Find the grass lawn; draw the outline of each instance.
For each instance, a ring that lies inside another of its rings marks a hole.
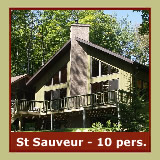
[[[76,130],[80,130],[81,131],[91,129],[89,128],[66,128],[62,129],[50,130],[46,130],[32,131],[20,131],[23,132],[76,132]]]

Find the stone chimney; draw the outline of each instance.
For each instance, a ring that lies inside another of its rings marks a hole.
[[[80,38],[84,40],[89,41],[89,29],[90,25],[86,24],[80,24],[76,23],[78,24],[73,24],[71,25],[71,29],[70,36],[71,40],[74,40],[76,36],[77,37]]]
[[[76,37],[84,40],[89,41],[89,26],[91,25],[82,24],[78,24],[72,24],[71,26],[71,30],[70,34],[71,42],[70,61],[71,61],[70,74],[70,96],[72,96],[86,94],[88,93],[88,68],[89,60],[88,62],[89,57],[80,44],[76,41]]]

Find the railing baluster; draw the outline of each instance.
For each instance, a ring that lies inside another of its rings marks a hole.
[[[69,101],[68,103],[69,99],[67,97],[66,99],[66,107],[68,110],[68,105]]]
[[[79,96],[79,107],[81,107],[81,104],[82,98],[83,97]]]
[[[30,111],[34,110],[32,109],[33,107],[32,108],[33,105],[33,101],[30,101],[30,106],[29,104],[28,110]]]
[[[117,104],[117,101],[125,103],[124,102],[128,103],[130,101],[131,96],[127,92],[121,91],[117,90],[119,91],[111,91],[99,92],[90,94],[73,96],[71,97],[67,97],[56,99],[49,101],[45,100],[43,101],[39,101],[31,100],[29,101],[25,99],[17,100],[15,102],[15,107],[17,111],[27,111],[42,112],[46,112],[55,110],[66,109],[70,110],[75,109],[79,109],[82,107],[92,107],[96,106],[97,107],[100,105],[106,105],[108,104],[113,105]],[[39,109],[40,106],[40,111]]]
[[[62,99],[60,99],[60,109],[62,109],[63,108]]]
[[[34,109],[34,105],[32,100],[31,105],[32,103],[31,107],[31,111],[35,110]]]
[[[32,111],[32,101],[30,101],[30,104],[28,108],[29,111]]]

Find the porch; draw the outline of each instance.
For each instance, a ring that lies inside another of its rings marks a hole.
[[[12,108],[12,114],[42,114],[42,115],[46,114],[50,114],[53,112],[66,112],[79,111],[85,109],[93,109],[111,107],[117,107],[117,105],[120,99],[122,102],[122,99],[124,95],[122,96],[122,91],[107,91],[105,92],[99,92],[90,94],[73,96],[71,97],[65,97],[61,99],[56,99],[48,101],[46,100],[43,101],[31,100],[22,99],[18,100],[12,100],[12,105],[11,110]]]
[[[118,90],[119,91],[110,91],[93,93],[93,94],[80,95],[69,97],[65,97],[60,99],[56,99],[48,101],[47,100],[43,101],[29,100],[24,99],[12,101],[12,121],[14,121],[14,119],[19,118],[19,128],[21,128],[21,119],[25,118],[29,119],[35,117],[36,117],[37,121],[42,121],[39,119],[43,119],[46,118],[46,123],[49,124],[51,130],[53,129],[55,120],[57,124],[58,120],[62,119],[62,121],[69,119],[75,119],[76,123],[85,128],[90,123],[90,126],[91,125],[95,118],[100,118],[104,119],[104,117],[109,117],[111,118],[113,116],[118,118],[118,113],[119,109],[118,106],[119,102],[124,102],[128,101],[130,97],[128,95],[126,98],[127,92],[122,91]],[[88,122],[89,118],[91,122]],[[75,118],[72,117],[74,116]],[[79,116],[79,121],[78,119]]]

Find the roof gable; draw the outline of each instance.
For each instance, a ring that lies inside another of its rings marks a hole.
[[[36,82],[41,75],[46,72],[48,68],[62,56],[63,56],[64,53],[71,48],[71,40],[72,39],[68,40],[65,44],[52,58],[37,71],[30,79],[26,84],[26,85],[30,85]],[[136,62],[132,61],[129,59],[116,53],[109,51],[109,50],[97,45],[85,40],[81,39],[77,37],[74,39],[79,42],[83,44],[94,48],[95,49],[102,51],[105,53],[120,59],[130,64],[134,64],[136,65],[145,67],[148,71],[149,67],[142,65]]]
[[[64,45],[57,53],[52,56],[50,60],[41,67],[31,78],[26,84],[26,85],[30,85],[34,83],[38,78],[40,76],[47,71],[47,70],[56,60],[62,56],[63,56],[64,53],[69,49],[70,49],[71,44],[71,40],[68,40]]]
[[[116,53],[112,52],[109,50],[97,45],[90,42],[84,40],[77,37],[76,36],[76,40],[79,42],[92,47],[96,49],[100,50],[106,53],[116,57],[125,61],[129,63],[134,64],[132,63],[134,62],[129,59]]]

